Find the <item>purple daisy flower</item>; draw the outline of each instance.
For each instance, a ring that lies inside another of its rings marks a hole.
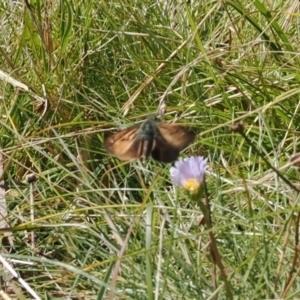
[[[205,171],[207,166],[207,158],[205,159],[200,156],[198,157],[192,157],[177,161],[174,166],[170,168],[171,179],[173,184],[176,186],[182,187],[192,193],[197,193],[203,182],[204,178]]]

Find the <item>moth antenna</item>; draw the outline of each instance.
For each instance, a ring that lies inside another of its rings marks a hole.
[[[162,118],[163,118],[163,117],[165,114],[167,110],[167,106],[165,102],[164,101],[159,105],[157,113],[157,117]]]

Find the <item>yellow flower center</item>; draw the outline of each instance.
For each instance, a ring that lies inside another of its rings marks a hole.
[[[188,179],[184,184],[183,187],[191,193],[197,193],[200,186],[200,185],[196,179],[192,178]]]

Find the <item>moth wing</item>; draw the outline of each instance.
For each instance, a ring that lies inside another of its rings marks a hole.
[[[139,125],[137,125],[121,131],[112,135],[105,140],[104,145],[105,149],[110,153],[116,156],[121,160],[130,160],[135,159],[140,157],[142,152],[141,145],[138,134]]]
[[[196,135],[193,131],[186,128],[180,124],[174,123],[158,123],[158,128],[161,135],[172,147],[177,149],[179,151],[183,150],[185,148],[195,140]]]
[[[154,159],[161,162],[168,163],[175,161],[178,158],[180,150],[169,143],[168,143],[161,135],[156,138],[155,143],[154,149],[152,150],[152,154],[151,154],[153,158]]]

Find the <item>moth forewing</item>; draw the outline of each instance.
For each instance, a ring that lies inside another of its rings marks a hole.
[[[133,126],[120,132],[116,133],[109,137],[105,140],[104,145],[105,149],[110,153],[118,157],[119,159],[124,160],[129,160],[134,159],[139,157],[138,149],[138,142],[136,138],[139,127],[137,126]]]
[[[196,134],[191,130],[186,128],[180,124],[174,123],[159,123],[158,126],[159,131],[161,135],[168,143],[180,150],[182,150],[185,148],[195,140]]]

